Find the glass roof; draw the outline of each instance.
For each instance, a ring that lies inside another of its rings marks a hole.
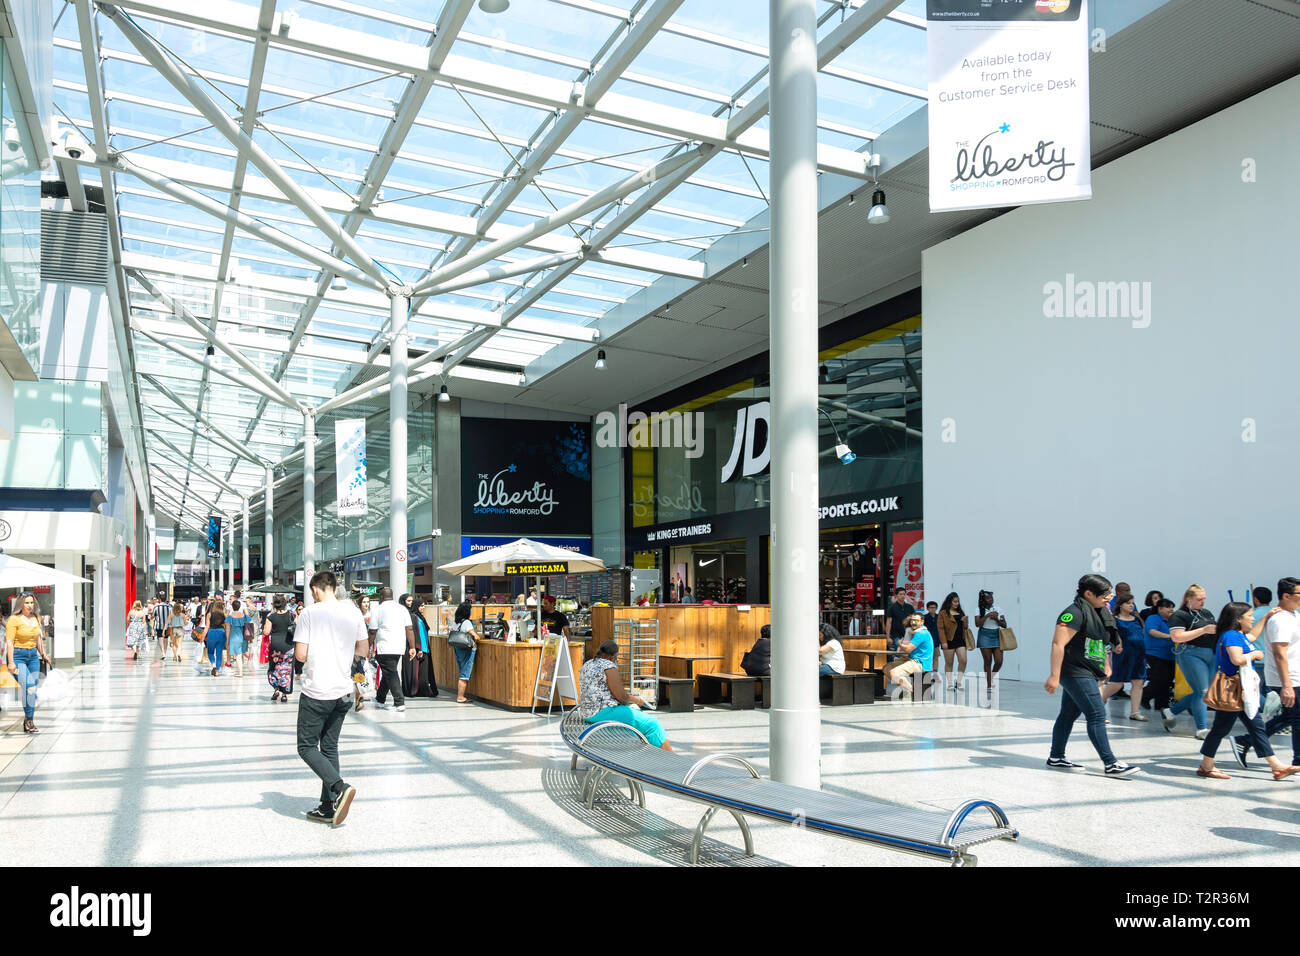
[[[143,276],[303,405],[312,407],[375,375],[366,366],[386,365],[387,292],[457,268],[457,260],[491,242],[505,242],[471,277],[481,281],[429,297],[416,288],[410,325],[411,355],[456,342],[475,329],[492,331],[469,354],[455,354],[449,376],[509,382],[565,340],[589,342],[600,317],[671,272],[766,211],[769,173],[763,149],[728,141],[712,158],[655,182],[657,201],[642,209],[643,182],[521,244],[512,235],[699,143],[701,123],[715,128],[767,88],[767,4],[725,4],[710,0],[512,0],[505,14],[491,15],[469,0],[278,0],[268,31],[253,0],[222,5],[230,19],[216,24],[202,0],[121,0],[119,19],[95,9],[92,30],[83,37],[74,3],[55,0],[55,98],[63,121],[92,143],[101,123],[124,168],[109,174],[85,165],[83,182],[112,182],[124,270]],[[260,489],[264,478],[221,439],[185,430],[199,413],[269,464],[291,453],[303,430],[301,413],[265,396],[268,389],[221,351],[201,370],[206,340],[132,277],[126,291],[135,329],[135,356],[145,425],[244,493]],[[838,55],[819,74],[819,139],[824,147],[853,152],[925,103],[924,0],[905,0]],[[195,97],[207,100],[244,128],[274,166],[270,171],[208,121]],[[279,231],[282,241],[258,237],[176,195],[185,188]],[[858,14],[863,0],[818,0],[819,39]],[[372,287],[346,280],[290,248],[295,240],[371,275]],[[323,214],[377,264],[354,262],[312,218]],[[191,488],[227,509],[237,499],[204,473],[192,470]],[[528,272],[519,266],[587,245],[589,255]],[[169,58],[197,92],[184,93],[150,61]],[[573,112],[575,84],[609,90]],[[673,12],[653,33],[633,25],[666,9]],[[82,43],[89,44],[98,75],[87,78]],[[159,462],[174,473],[173,451],[159,442]],[[275,184],[286,176],[298,197]],[[512,275],[479,276],[501,266]]]

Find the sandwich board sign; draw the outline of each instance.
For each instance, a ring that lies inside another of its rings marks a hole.
[[[562,633],[550,633],[545,636],[535,682],[533,705],[530,712],[535,713],[539,700],[548,703],[547,714],[549,718],[558,692],[560,710],[564,713],[564,696],[578,701],[578,690],[572,670],[572,663],[567,640]]]

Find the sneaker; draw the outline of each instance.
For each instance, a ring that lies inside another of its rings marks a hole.
[[[1237,763],[1243,770],[1247,769],[1247,755],[1249,747],[1248,743],[1241,737],[1233,737],[1230,742],[1232,754]]]
[[[400,704],[395,706],[395,711],[403,714],[406,710],[405,704]]]
[[[1195,738],[1198,740],[1205,740],[1209,732],[1208,728],[1200,728],[1195,733]]]
[[[335,813],[333,808],[323,804],[305,813],[306,818],[311,821],[329,824],[333,824],[335,819]]]
[[[347,816],[352,802],[356,794],[356,789],[350,785],[344,784],[342,791],[335,798],[331,823],[335,826],[342,824]]]
[[[1112,776],[1129,776],[1141,772],[1139,767],[1121,762],[1117,762],[1105,768],[1105,774]]]
[[[1172,732],[1176,724],[1176,716],[1170,708],[1166,707],[1161,710],[1162,725],[1167,732]]]
[[[1049,758],[1045,765],[1050,768],[1071,770],[1076,769],[1081,769],[1082,765],[1070,761],[1064,758]]]
[[[380,701],[376,700],[374,703],[375,708],[381,710],[385,710],[389,709],[389,705],[387,701]]]

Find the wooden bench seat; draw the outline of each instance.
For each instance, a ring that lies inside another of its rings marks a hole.
[[[762,679],[742,673],[713,672],[698,675],[701,704],[712,704],[726,700],[734,710],[754,709],[756,705],[756,691]]]
[[[680,678],[659,676],[658,680],[660,708],[672,713],[691,713],[694,708],[695,680],[691,678]],[[667,708],[662,707],[663,702],[667,702]]]

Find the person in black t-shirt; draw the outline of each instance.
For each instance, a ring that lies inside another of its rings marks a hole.
[[[887,648],[896,649],[898,640],[905,632],[905,620],[916,612],[915,608],[906,601],[906,590],[901,588],[896,590],[893,600],[886,610],[886,628]]]
[[[1213,614],[1204,608],[1206,591],[1195,583],[1186,589],[1181,607],[1167,620],[1178,666],[1193,691],[1161,711],[1165,731],[1172,732],[1178,714],[1187,711],[1191,713],[1197,729],[1195,736],[1203,740],[1208,735],[1207,712],[1203,698],[1216,670],[1217,623]]]
[[[560,633],[566,638],[570,637],[569,622],[566,615],[556,610],[556,598],[550,594],[545,594],[542,600],[542,607],[541,622],[546,625],[550,633]]]
[[[1048,767],[1073,770],[1082,767],[1065,759],[1065,747],[1074,724],[1081,714],[1085,716],[1089,738],[1102,761],[1107,775],[1126,776],[1139,772],[1138,767],[1120,762],[1111,751],[1105,724],[1105,712],[1097,682],[1110,675],[1110,647],[1117,652],[1123,649],[1107,603],[1112,595],[1111,583],[1102,575],[1088,574],[1079,579],[1074,601],[1058,615],[1051,651],[1050,673],[1044,688],[1053,695],[1059,687],[1063,692],[1060,711],[1054,725]]]

